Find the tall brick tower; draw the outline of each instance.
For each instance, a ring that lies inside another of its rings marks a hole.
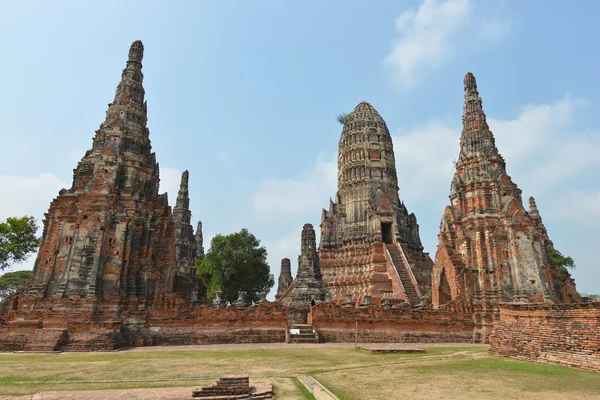
[[[322,210],[320,247],[321,271],[335,302],[344,301],[346,294],[353,294],[353,301],[360,301],[366,295],[371,296],[373,301],[387,299],[405,300],[412,304],[417,304],[430,287],[432,260],[423,250],[419,235],[419,229],[415,215],[408,212],[398,195],[398,185],[392,139],[385,122],[372,105],[362,101],[346,118],[339,144],[338,163],[338,189],[335,202],[330,200],[329,210]]]
[[[58,298],[74,296],[116,299],[133,296],[148,299],[158,292],[160,286],[172,289],[175,272],[175,229],[166,194],[159,195],[159,166],[151,149],[147,119],[147,105],[144,99],[142,61],[144,48],[141,41],[135,41],[130,48],[127,63],[113,101],[108,107],[105,120],[96,132],[92,145],[74,171],[72,188],[62,189],[45,215],[43,237],[30,284],[27,290],[28,295],[49,298]]]
[[[463,127],[460,140],[460,151],[450,190],[450,205],[446,207],[441,223],[441,228],[433,273],[432,299],[435,307],[450,302],[469,311],[480,309],[492,309],[497,302],[567,302],[579,299],[572,279],[561,280],[558,272],[549,262],[547,249],[551,244],[533,198],[529,198],[529,212],[524,208],[520,190],[507,173],[505,161],[496,148],[494,137],[488,126],[474,75],[468,72],[464,79],[464,96]]]

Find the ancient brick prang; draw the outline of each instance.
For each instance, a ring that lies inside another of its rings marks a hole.
[[[301,253],[298,258],[298,268],[296,277],[292,283],[284,293],[283,293],[278,301],[287,306],[299,308],[306,308],[319,302],[325,301],[328,296],[328,291],[321,275],[319,257],[316,246],[316,236],[312,224],[305,224],[302,231],[301,242]]]
[[[47,298],[60,298],[73,296],[115,299],[133,296],[146,300],[156,295],[160,287],[172,288],[176,268],[175,245],[175,230],[166,194],[159,195],[159,167],[151,147],[147,122],[147,107],[144,97],[142,66],[143,46],[141,41],[136,41],[131,46],[127,63],[113,101],[109,106],[105,120],[96,132],[92,145],[74,171],[72,188],[62,189],[45,215],[43,237],[26,295]]]
[[[289,287],[292,284],[293,280],[291,273],[291,266],[290,259],[286,258],[281,260],[281,271],[279,276],[278,283],[277,293],[274,299],[278,300],[284,293]]]
[[[200,221],[195,235],[191,222],[191,218],[192,214],[189,207],[190,202],[189,195],[189,173],[187,170],[182,173],[182,176],[175,207],[173,209],[173,220],[175,225],[176,239],[176,248],[177,270],[174,287],[175,291],[184,296],[189,295],[193,301],[205,301],[206,289],[204,284],[196,275],[196,258],[204,258],[204,252],[202,240],[202,225]]]
[[[496,147],[494,137],[488,126],[473,74],[469,73],[464,78],[464,98],[463,127],[460,142],[460,151],[450,191],[450,205],[446,207],[442,220],[433,274],[432,302],[436,307],[449,302],[489,319],[497,302],[567,302],[579,299],[571,280],[561,281],[558,277],[558,271],[550,264],[547,249],[551,244],[534,200],[530,198],[530,211],[526,211],[522,204],[521,191],[506,172],[506,164]]]
[[[489,340],[490,344],[489,353],[493,355],[497,355],[561,365],[576,368],[600,371],[600,302],[592,303],[562,304],[503,304],[499,305],[500,317]]]
[[[338,189],[335,202],[330,200],[329,210],[322,210],[320,253],[322,273],[335,302],[341,302],[350,293],[355,302],[362,301],[364,296],[371,296],[373,301],[378,302],[386,298],[417,303],[430,287],[432,262],[428,254],[423,252],[416,216],[408,211],[398,194],[398,185],[392,139],[385,122],[376,110],[369,103],[361,102],[348,116],[344,125],[339,144],[338,163]]]

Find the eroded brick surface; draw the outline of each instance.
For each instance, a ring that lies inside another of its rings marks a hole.
[[[432,299],[435,306],[452,304],[453,308],[474,314],[479,325],[484,327],[481,333],[485,338],[497,316],[497,302],[539,302],[556,303],[580,301],[572,279],[560,280],[558,271],[549,263],[547,248],[551,243],[533,198],[529,202],[529,211],[524,208],[520,190],[507,173],[505,162],[496,147],[494,137],[487,124],[474,76],[469,72],[464,79],[465,96],[462,133],[460,141],[460,151],[450,192],[450,205],[446,207],[441,223],[441,228],[432,279]]]
[[[332,303],[323,303],[311,308],[308,321],[318,330],[321,342],[354,342],[356,326],[358,321],[358,340],[362,343],[393,342],[445,342],[449,343],[468,342],[473,342],[474,323],[472,315],[442,310],[414,310],[409,307],[390,308],[377,306],[354,308],[343,307]]]
[[[331,200],[328,210],[322,210],[319,254],[323,278],[327,284],[334,302],[343,302],[349,294],[354,302],[363,302],[365,296],[370,296],[372,302],[379,303],[386,300],[406,301],[417,304],[430,287],[432,262],[428,254],[423,252],[416,216],[408,211],[398,194],[398,185],[392,139],[385,122],[373,106],[362,101],[347,117],[339,143],[338,164],[338,188],[335,201]],[[384,242],[393,245],[401,255],[396,258],[385,249]],[[416,300],[407,293],[409,286],[416,295]]]
[[[583,369],[600,370],[600,302],[590,303],[566,304],[559,305],[533,304],[522,305],[510,304],[500,305],[500,317],[490,337],[489,354],[550,363]]]

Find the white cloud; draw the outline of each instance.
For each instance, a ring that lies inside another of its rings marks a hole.
[[[600,135],[578,132],[574,127],[574,115],[578,108],[587,103],[581,100],[567,97],[551,104],[525,106],[514,120],[487,119],[496,140],[497,147],[507,162],[507,172],[513,177],[515,182],[528,193],[536,196],[556,188],[559,184],[591,167],[600,165],[600,140],[596,139]],[[406,192],[412,201],[425,201],[429,198],[446,200],[453,171],[452,161],[457,159],[459,151],[460,126],[451,126],[434,120],[424,125],[393,137],[401,195]]]
[[[394,152],[396,160],[401,199],[409,199],[413,202],[428,198],[433,192],[441,195],[436,198],[443,202],[447,199],[447,194],[452,176],[454,172],[453,161],[457,158],[460,127],[453,128],[438,121],[431,121],[423,125],[400,135],[393,135]]]
[[[444,1],[430,0],[424,0],[418,10],[405,11],[396,21],[396,29],[399,34],[399,38],[392,46],[391,53],[384,59],[383,63],[392,73],[394,78],[402,88],[408,88],[418,85],[424,70],[438,68],[453,57],[457,46],[452,42],[456,34],[469,23],[472,5],[470,0],[448,0]]]
[[[168,194],[169,205],[173,207],[175,204],[181,181],[182,172],[175,168],[161,167],[160,170],[160,176],[159,193],[167,192]]]
[[[600,159],[596,156],[600,151],[600,141],[596,132],[580,132],[574,126],[576,111],[586,105],[586,101],[567,97],[550,104],[525,106],[515,120],[505,120],[489,119],[489,125],[495,135],[498,148],[507,161],[508,172],[523,189],[536,196],[557,188],[558,185],[591,167],[600,165]]]
[[[321,208],[328,206],[328,198],[334,196],[337,185],[337,162],[333,160],[327,160],[322,154],[316,161],[315,165],[296,179],[266,179],[261,182],[258,191],[252,196],[252,204],[254,213],[262,217],[267,216],[275,218],[295,216],[318,213]]]
[[[409,89],[418,86],[426,75],[450,62],[455,56],[461,44],[467,45],[475,38],[480,41],[489,44],[498,42],[509,34],[512,28],[511,21],[499,18],[498,11],[490,8],[479,8],[480,5],[471,0],[424,0],[417,10],[412,9],[401,14],[396,21],[396,30],[398,37],[392,44],[390,53],[383,59],[383,65],[401,89]],[[475,21],[484,21],[479,24]]]
[[[0,174],[0,206],[0,222],[9,217],[21,217],[27,215],[32,216],[36,219],[38,226],[38,236],[42,233],[42,222],[44,215],[48,210],[51,199],[57,197],[58,193],[61,189],[70,187],[70,185],[64,182],[53,174],[45,172],[35,177],[28,177],[5,174]],[[10,270],[32,269],[35,261],[37,251],[21,263],[11,266]]]
[[[8,217],[20,217],[26,215],[34,216],[40,226],[43,218],[43,214],[47,212],[50,202],[50,200],[58,196],[58,192],[63,188],[69,188],[71,185],[64,182],[52,173],[44,172],[35,177],[28,177],[5,174],[0,174],[0,191],[3,195],[0,198],[0,220],[4,220]]]

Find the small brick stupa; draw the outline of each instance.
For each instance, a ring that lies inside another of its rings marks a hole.
[[[298,268],[296,277],[292,283],[278,300],[284,305],[296,308],[306,308],[317,303],[328,299],[328,290],[322,278],[320,269],[319,256],[316,247],[316,236],[312,224],[304,224],[301,239],[301,253],[298,258]]]
[[[285,258],[281,260],[281,271],[279,276],[278,283],[277,293],[274,299],[278,300],[285,292],[293,282],[293,278],[291,274],[291,266],[290,259]]]

